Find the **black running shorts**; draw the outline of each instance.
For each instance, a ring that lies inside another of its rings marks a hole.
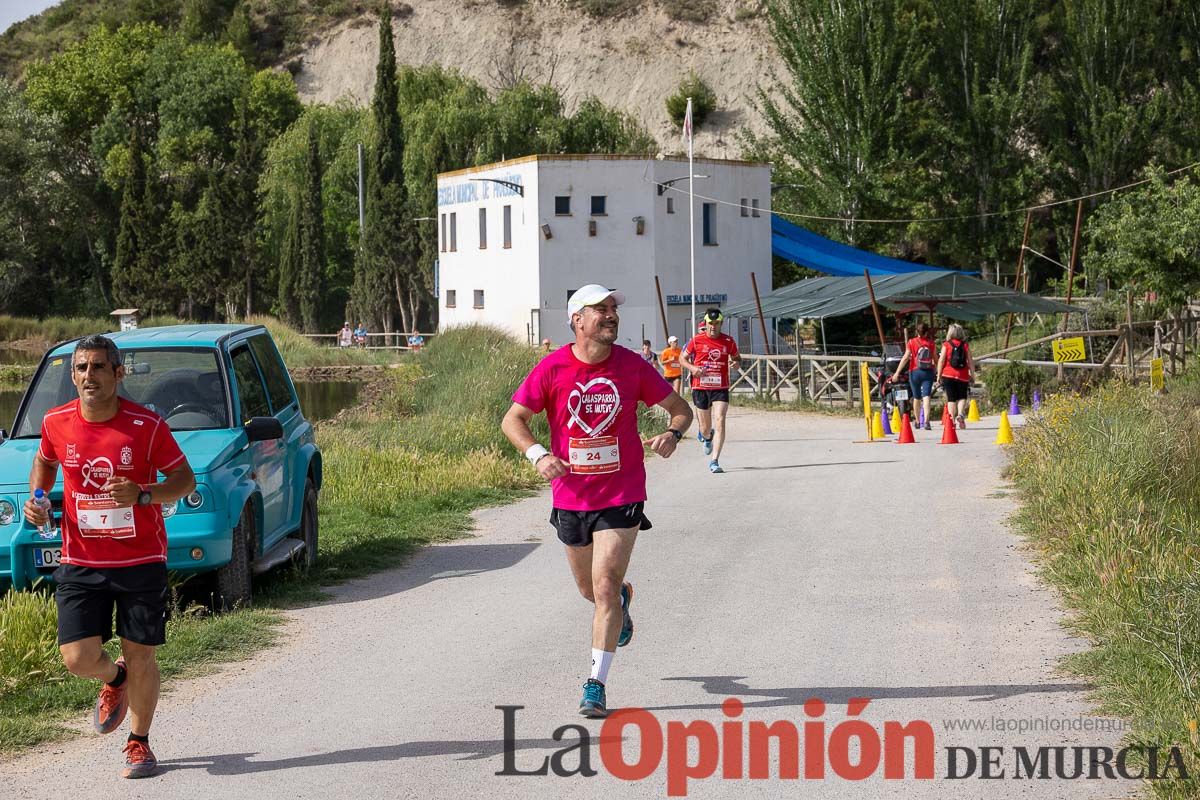
[[[944,376],[942,376],[942,382],[946,395],[947,401],[955,402],[969,399],[969,393],[970,385],[965,381]]]
[[[620,530],[637,527],[641,530],[648,530],[653,526],[644,514],[644,502],[606,508],[599,511],[570,511],[553,508],[550,517],[550,524],[556,528],[559,539],[566,545],[574,547],[585,547],[593,544],[593,532],[603,530]]]
[[[707,390],[699,389],[692,389],[692,400],[697,409],[704,410],[709,409],[714,402],[729,402],[729,389],[723,389]]]
[[[103,642],[112,638],[115,608],[117,635],[138,644],[156,646],[164,644],[169,595],[166,564],[161,562],[118,568],[93,568],[62,564],[54,573],[56,602],[58,609],[58,644],[62,645],[96,636]]]

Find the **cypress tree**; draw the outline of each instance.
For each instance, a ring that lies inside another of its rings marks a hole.
[[[303,189],[299,203],[299,234],[301,251],[295,289],[295,293],[303,328],[307,332],[318,331],[320,306],[324,285],[325,259],[322,191],[322,168],[320,160],[318,126],[315,118],[310,120],[308,128],[308,147]]]
[[[392,331],[398,296],[412,278],[416,268],[417,241],[408,202],[403,173],[404,135],[398,108],[398,91],[390,8],[385,3],[380,10],[379,34],[380,38],[375,87],[371,105],[376,138],[372,154],[366,197],[365,228],[350,299],[357,315],[366,317],[386,331]]]
[[[147,175],[145,146],[141,126],[135,121],[132,126],[129,147],[130,170],[123,190],[116,250],[111,276],[114,297],[121,305],[136,305],[149,312],[166,311],[163,281],[158,269],[160,255],[156,182]]]
[[[276,314],[288,324],[294,326],[300,326],[300,312],[297,291],[297,282],[302,268],[303,250],[301,226],[301,202],[299,198],[292,206],[282,244],[280,257],[277,298],[275,308]]]

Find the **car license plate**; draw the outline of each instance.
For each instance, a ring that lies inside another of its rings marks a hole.
[[[35,566],[40,569],[51,568],[55,568],[59,566],[61,562],[61,548],[34,548],[34,554]]]
[[[895,401],[900,402],[905,401],[909,399],[909,395],[908,390],[902,389],[897,389],[894,393],[894,397]]]

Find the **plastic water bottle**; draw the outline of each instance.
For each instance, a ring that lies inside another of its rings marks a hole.
[[[46,512],[47,518],[46,522],[38,526],[37,530],[40,536],[45,539],[53,538],[55,534],[54,531],[52,513],[52,505],[50,500],[43,489],[39,488],[34,491],[34,504],[42,508]]]

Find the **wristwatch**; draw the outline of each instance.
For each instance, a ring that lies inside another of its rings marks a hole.
[[[679,442],[683,438],[683,434],[679,431],[674,429],[669,429],[668,432],[674,435],[676,441]]]
[[[142,506],[150,505],[152,500],[151,491],[144,489],[139,492],[137,499],[137,505]]]

